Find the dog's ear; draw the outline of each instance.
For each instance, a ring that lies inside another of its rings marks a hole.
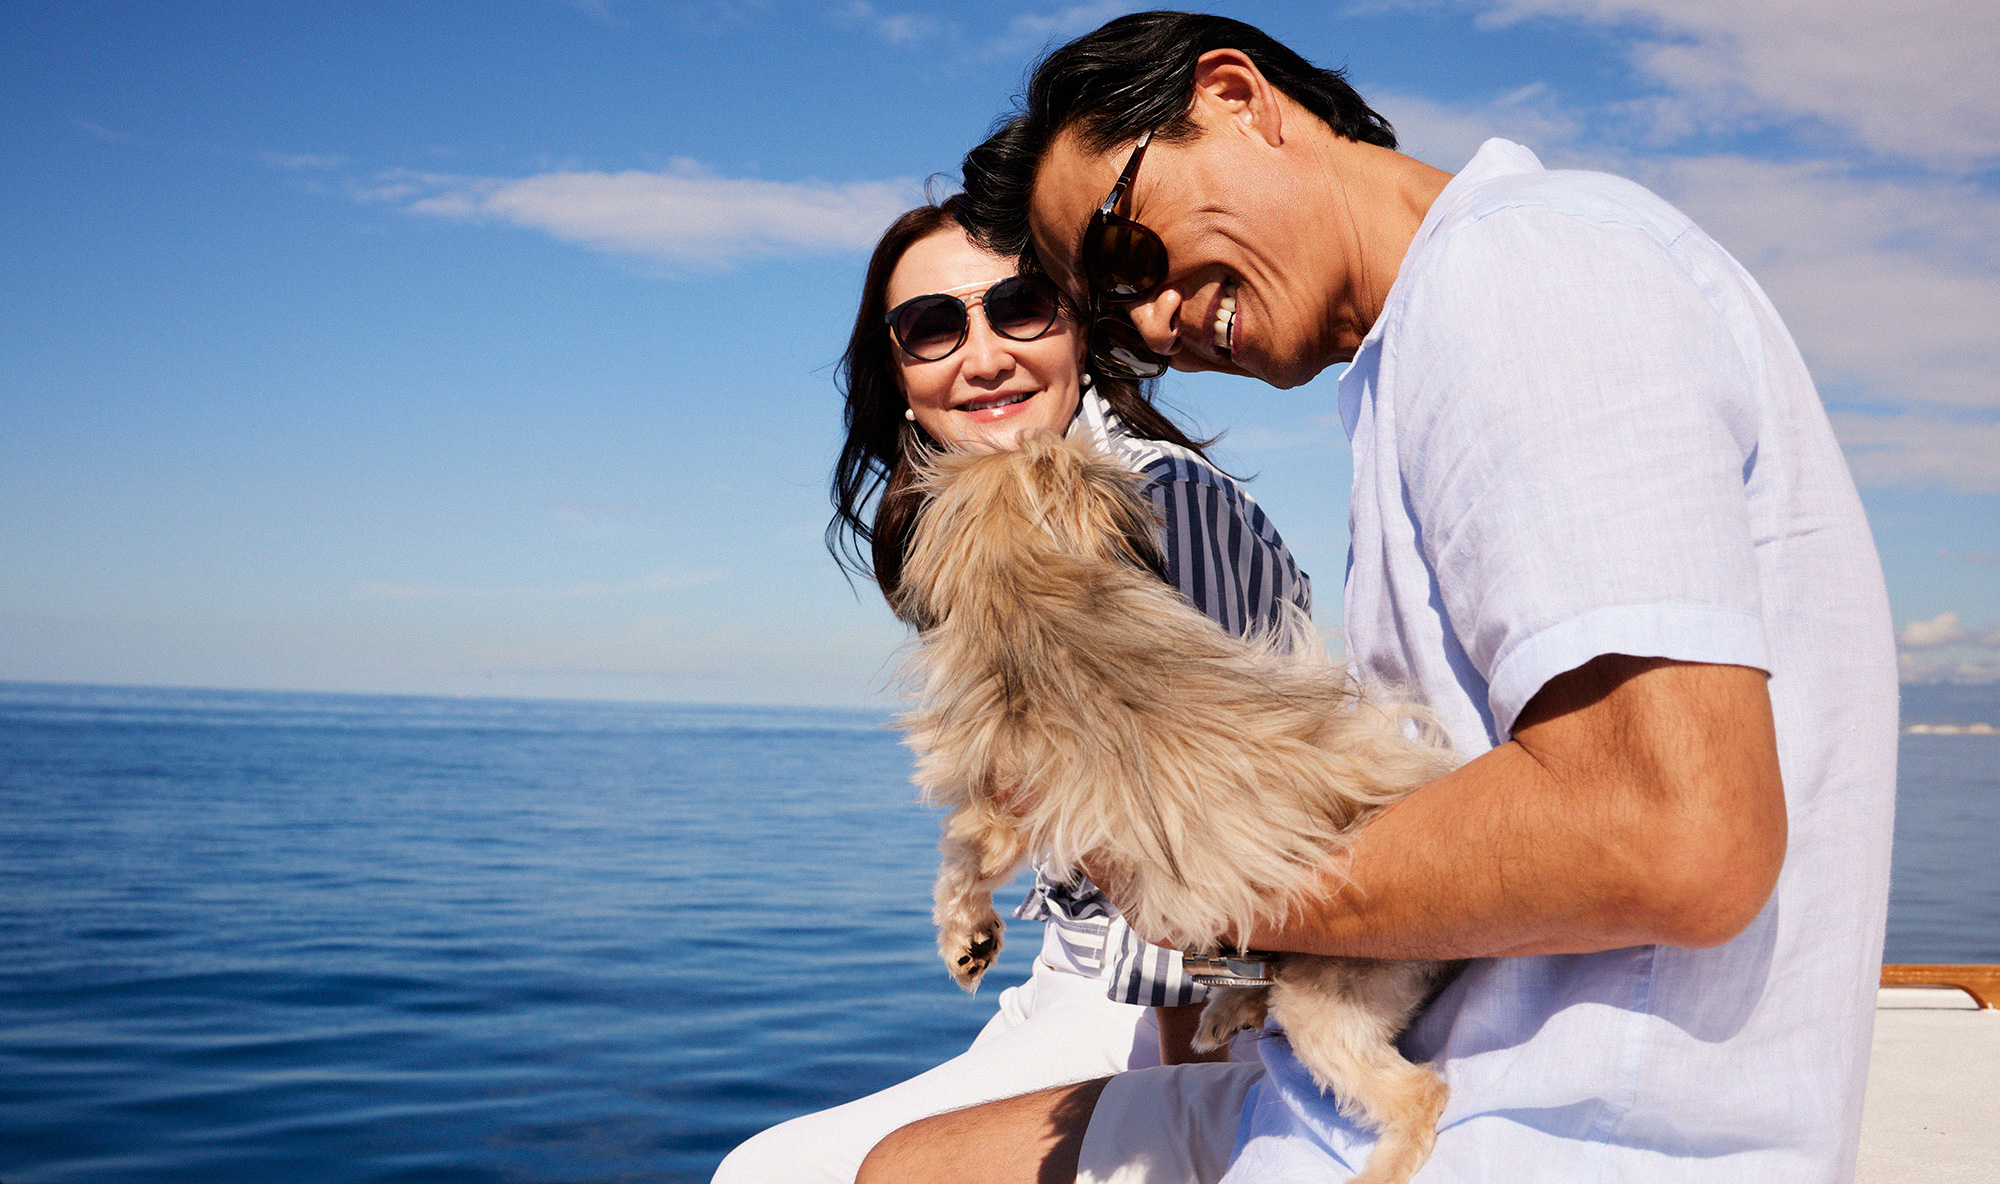
[[[938,453],[929,456],[911,485],[923,502],[915,517],[896,601],[895,610],[922,632],[939,623],[955,606],[995,591],[981,586],[991,583],[993,565],[1006,561],[994,544],[998,540],[1020,537],[1034,515],[1031,493],[1016,476],[1011,454]]]
[[[995,454],[939,454],[931,457],[912,487],[925,499],[913,531],[895,607],[905,619],[926,630],[957,606],[1000,591],[980,585],[996,582],[997,573],[1044,565],[1055,556],[1112,561],[1165,577],[1159,520],[1151,504],[1136,494],[1140,478],[1086,441],[1038,433],[1024,437],[1015,452]]]
[[[1139,477],[1083,439],[1042,436],[1022,442],[1024,477],[1037,492],[1041,505],[1040,517],[1062,548],[1073,554],[1106,557],[1165,578],[1159,519],[1152,505],[1138,495]]]

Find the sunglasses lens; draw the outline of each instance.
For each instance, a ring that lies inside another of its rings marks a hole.
[[[893,326],[897,340],[905,351],[920,360],[933,361],[949,355],[963,340],[967,324],[965,306],[950,296],[936,295],[912,300],[899,307]]]
[[[1139,223],[1114,215],[1094,215],[1086,236],[1084,258],[1086,277],[1095,292],[1113,303],[1135,301],[1148,295],[1164,281],[1167,271],[1167,253],[1164,244],[1154,232]]]
[[[1025,277],[1015,277],[1003,281],[988,290],[983,301],[985,316],[995,332],[1012,339],[1025,341],[1039,338],[1053,326],[1057,315],[1057,302],[1053,289],[1044,282]]]
[[[1094,323],[1091,332],[1091,354],[1099,369],[1109,376],[1143,380],[1158,377],[1168,369],[1168,358],[1153,351],[1136,328],[1128,322],[1105,316]]]

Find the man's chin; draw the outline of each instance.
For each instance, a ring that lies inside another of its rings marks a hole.
[[[1332,363],[1349,361],[1347,357],[1332,360],[1308,358],[1282,358],[1274,359],[1257,356],[1233,358],[1227,372],[1255,379],[1277,389],[1289,390],[1310,383]]]
[[[1253,359],[1236,357],[1210,358],[1195,356],[1182,357],[1177,355],[1171,362],[1173,369],[1189,372],[1206,372],[1226,374],[1254,379],[1280,389],[1288,389],[1310,380],[1311,374],[1302,379],[1289,378],[1285,373],[1273,373]]]
[[[1170,367],[1178,371],[1192,373],[1221,373],[1252,377],[1256,376],[1243,368],[1231,359],[1221,359],[1189,354],[1176,354],[1170,360]]]

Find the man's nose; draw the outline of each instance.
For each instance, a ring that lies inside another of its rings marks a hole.
[[[1178,315],[1181,304],[1180,294],[1172,288],[1163,286],[1144,300],[1129,306],[1126,310],[1129,318],[1151,349],[1162,355],[1173,355],[1179,346]]]

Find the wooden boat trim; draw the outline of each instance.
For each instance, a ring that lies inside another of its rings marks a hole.
[[[2000,1008],[2000,965],[1981,965],[1967,964],[1951,965],[1885,964],[1882,969],[1881,985],[1885,987],[1896,986],[1930,986],[1955,988],[1972,997],[1981,1008]]]

